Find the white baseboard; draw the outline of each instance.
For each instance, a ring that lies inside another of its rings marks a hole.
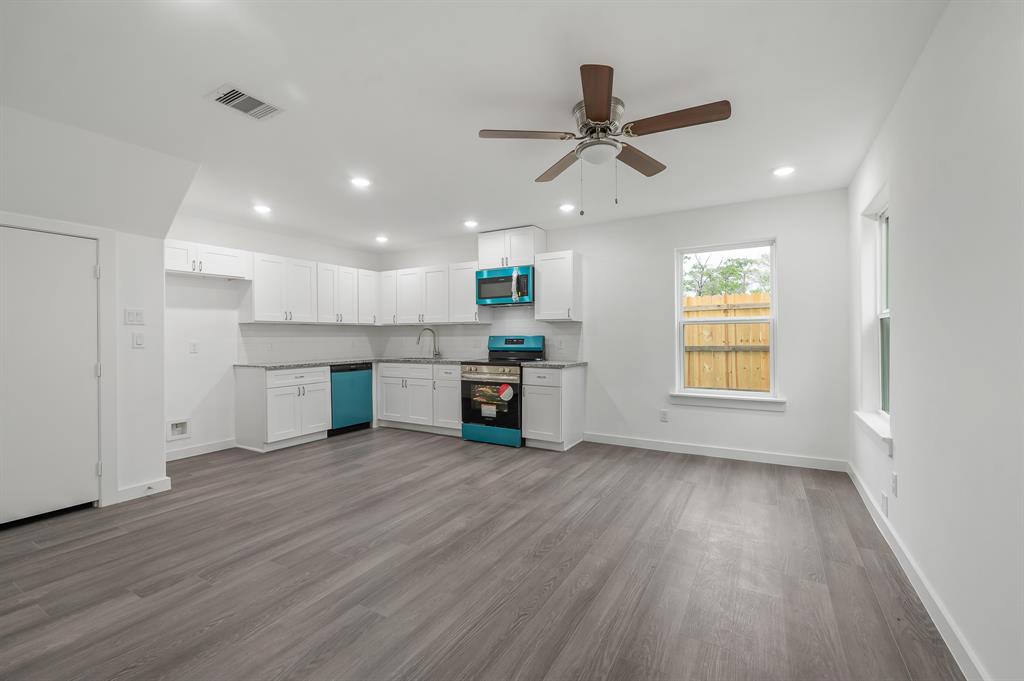
[[[585,441],[655,450],[763,463],[847,472],[847,464],[845,460],[754,450],[687,443],[588,432],[583,435]]]
[[[118,489],[116,503],[129,501],[161,492],[167,491],[171,489],[171,479],[165,476],[152,481]]]
[[[847,471],[874,521],[902,567],[947,646],[967,679],[989,679],[993,678],[985,669],[928,580],[921,571],[914,559],[905,548],[898,534],[867,491],[866,485],[851,463]]]
[[[219,451],[226,449],[235,447],[236,443],[234,439],[225,440],[171,450],[166,452],[166,461],[172,461]]]

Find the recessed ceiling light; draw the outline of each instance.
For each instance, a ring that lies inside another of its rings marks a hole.
[[[271,208],[269,206],[261,204],[253,205],[253,210],[258,213],[263,215],[271,213]]]
[[[464,226],[470,229],[476,228],[478,226],[478,222],[475,220],[470,219],[464,222]]]
[[[576,207],[572,204],[567,203],[560,205],[559,209],[563,212],[568,213],[572,212]]]
[[[381,235],[376,237],[376,241],[379,243],[385,243],[388,241],[388,237],[383,235]]]
[[[777,168],[773,170],[773,174],[778,177],[785,177],[790,175],[795,172],[795,168],[790,166],[783,166]]]
[[[362,177],[355,177],[350,180],[352,185],[358,188],[367,188],[372,184],[370,180],[366,178]]]

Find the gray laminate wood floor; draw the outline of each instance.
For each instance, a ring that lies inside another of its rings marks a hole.
[[[393,679],[962,679],[961,674],[846,475],[584,443],[568,454],[509,449],[402,431],[366,431],[266,455],[233,450],[169,464],[173,491],[106,509],[89,509],[0,530],[0,677],[4,679]]]

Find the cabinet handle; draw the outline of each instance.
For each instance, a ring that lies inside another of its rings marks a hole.
[[[339,316],[339,322],[343,322],[343,313],[340,313]]]
[[[479,321],[478,314],[478,312],[474,312],[474,319],[475,321]]]
[[[297,396],[301,396],[301,387],[298,387],[297,385]]]
[[[545,375],[536,375],[536,378],[539,379],[545,379],[548,377]]]
[[[571,307],[567,308],[567,318],[570,317],[571,317]]]
[[[393,323],[397,323],[397,315],[393,315]]]
[[[192,271],[196,271],[196,260],[193,260],[192,263]]]
[[[203,266],[202,261],[199,261],[199,271],[202,272],[203,270]]]
[[[374,313],[372,316],[373,324],[377,323],[376,322],[376,316]]]
[[[302,388],[302,395],[305,396],[306,394],[306,388],[304,385]]]

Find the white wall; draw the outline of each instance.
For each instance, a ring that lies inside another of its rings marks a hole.
[[[487,334],[536,333],[546,335],[551,358],[588,360],[587,431],[592,436],[608,436],[637,444],[716,454],[744,456],[845,467],[848,400],[848,325],[847,198],[844,190],[826,192],[633,219],[578,228],[548,231],[548,250],[577,250],[583,254],[583,324],[535,322],[529,308],[496,310],[492,326],[438,327],[444,353],[482,355]],[[679,247],[734,243],[776,237],[780,295],[778,359],[781,393],[789,402],[782,413],[669,404],[669,394],[674,388],[674,250]],[[476,259],[474,234],[403,253],[390,253],[381,257],[383,269],[442,261],[449,252],[453,261]],[[383,342],[387,355],[416,354],[415,330],[390,332]],[[670,422],[660,423],[658,411],[669,408]],[[812,462],[786,457],[811,457]]]
[[[118,452],[117,475],[121,490],[142,486],[141,495],[146,485],[161,483],[165,477],[165,462],[163,454],[164,372],[164,312],[163,239],[119,233],[117,237],[117,271],[111,274],[117,278],[117,346],[118,368],[117,374]],[[144,310],[145,326],[128,326],[124,324],[124,308],[135,308]],[[144,333],[145,346],[141,349],[132,348],[132,333]]]
[[[123,142],[86,130],[51,121],[7,106],[0,106],[0,209],[22,214],[100,226],[120,231],[162,238],[173,218],[198,168],[196,163]]]
[[[178,213],[165,236],[170,239],[176,239],[296,258],[344,265],[374,270],[378,269],[379,256],[375,252],[357,250],[333,244],[326,240],[268,222],[264,225],[254,222],[250,224],[239,224],[201,218]]]
[[[254,363],[301,360],[371,358],[377,354],[375,329],[368,327],[343,327],[308,325],[239,324],[239,305],[249,283],[178,275],[166,275],[166,421],[191,419],[191,436],[165,443],[168,460],[209,452],[233,446],[235,433],[233,364]],[[372,269],[377,269],[377,253],[351,250],[297,234],[178,215],[167,237],[190,241]],[[189,342],[198,343],[198,353],[190,353]]]
[[[1024,679],[1024,434],[1022,428],[1024,369],[1020,350],[1024,332],[1020,303],[1024,231],[1024,7],[1021,3],[955,2],[948,7],[850,188],[850,239],[857,254],[866,228],[861,213],[887,185],[892,232],[892,380],[891,403],[894,456],[891,464],[875,439],[855,423],[852,427],[852,468],[875,504],[892,468],[899,473],[899,495],[889,501],[888,527],[948,644],[969,677]],[[853,404],[871,407],[875,385],[860,374],[874,369],[864,344],[877,342],[867,298],[860,293],[873,275],[869,266],[853,267],[854,324],[851,349]]]

